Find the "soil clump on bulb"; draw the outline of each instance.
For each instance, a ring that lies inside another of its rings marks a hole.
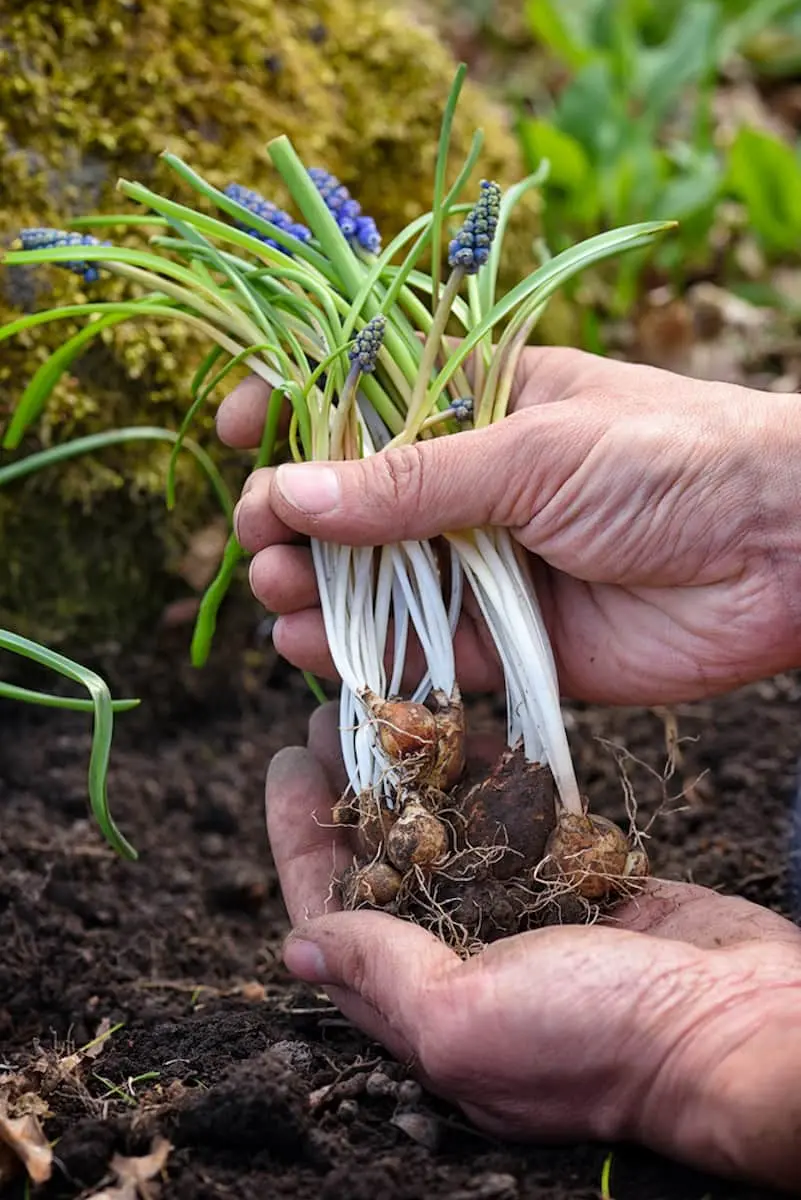
[[[457,687],[451,697],[435,690],[424,704],[398,699],[383,700],[367,689],[359,694],[387,767],[379,785],[356,796],[346,794],[335,807],[334,822],[350,827],[354,861],[337,882],[345,908],[380,908],[430,928],[452,947],[466,955],[501,937],[550,924],[590,923],[622,897],[633,894],[648,871],[648,860],[638,838],[597,814],[567,812],[561,805],[549,766],[527,761],[521,744],[505,750],[490,767],[466,764],[464,708]]]

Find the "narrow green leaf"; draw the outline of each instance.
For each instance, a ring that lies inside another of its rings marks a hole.
[[[4,649],[28,658],[85,687],[90,694],[94,716],[92,744],[88,775],[90,806],[97,822],[107,841],[124,858],[135,861],[139,855],[119,830],[110,814],[107,796],[107,780],[114,721],[113,705],[108,686],[100,676],[70,659],[36,643],[6,630],[0,630],[0,649]]]
[[[432,232],[432,286],[433,304],[435,310],[439,300],[440,288],[442,225],[446,215],[443,204],[447,167],[454,115],[467,72],[467,64],[461,63],[458,68],[443,112],[435,170],[434,190],[432,208],[433,217]]]
[[[157,427],[137,426],[105,431],[75,439],[34,453],[0,468],[0,487],[43,469],[86,454],[95,453],[111,446],[129,442],[153,440],[175,443],[179,437],[175,432]],[[196,460],[206,476],[219,501],[222,510],[228,520],[232,519],[234,503],[230,493],[218,469],[206,451],[187,437],[183,442],[183,446]]]
[[[64,696],[32,690],[0,680],[0,698],[16,702],[28,703],[44,707],[83,712],[91,712],[95,709],[92,700]],[[112,700],[112,710],[116,713],[131,711],[140,705],[141,701],[137,699]]]

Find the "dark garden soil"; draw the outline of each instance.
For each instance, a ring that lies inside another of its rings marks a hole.
[[[107,1175],[112,1155],[145,1153],[159,1132],[172,1142],[160,1195],[165,1200],[303,1198],[498,1200],[599,1197],[606,1147],[512,1148],[480,1136],[452,1109],[407,1087],[402,1101],[365,1092],[365,1077],[377,1068],[399,1083],[405,1076],[378,1048],[347,1025],[318,993],[289,981],[278,956],[286,921],[263,831],[262,782],[269,756],[281,746],[302,740],[312,702],[299,680],[277,664],[256,666],[238,689],[171,681],[170,658],[162,654],[139,667],[147,708],[120,719],[111,780],[112,811],[142,855],[137,865],[117,861],[87,819],[84,785],[90,735],[83,716],[0,708],[0,1074],[26,1072],[47,1111],[46,1134],[57,1141],[55,1178],[35,1195],[62,1200],[90,1194]],[[799,680],[785,676],[728,698],[680,711],[684,764],[666,785],[661,781],[666,755],[664,723],[656,712],[573,709],[571,723],[578,767],[593,809],[619,819],[624,815],[619,763],[605,740],[624,745],[641,763],[628,764],[645,819],[670,796],[670,810],[653,826],[653,866],[670,878],[684,877],[791,913],[790,815],[797,768]],[[614,1200],[733,1200],[766,1195],[679,1169],[653,1155],[616,1148],[610,1175]],[[105,1021],[125,1025],[106,1040],[98,1056],[64,1065],[64,1055],[92,1040]],[[310,1093],[337,1080],[345,1083],[330,1103],[310,1104]],[[28,1195],[21,1180],[2,1191],[3,1198]],[[675,797],[703,771],[706,776],[679,801]]]

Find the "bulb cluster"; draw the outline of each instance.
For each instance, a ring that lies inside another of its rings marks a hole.
[[[304,225],[294,221],[290,215],[265,198],[256,191],[233,182],[225,188],[225,195],[257,216],[289,234],[301,242],[311,241],[311,231]],[[248,226],[246,222],[236,221],[237,226],[255,238],[277,250],[283,251],[291,256],[291,252],[274,239]]]
[[[347,188],[332,174],[321,168],[310,168],[308,174],[320,193],[344,235],[368,253],[377,254],[381,249],[381,238],[374,219],[362,214],[361,205],[352,198]]]
[[[501,199],[501,190],[496,182],[482,180],[479,200],[469,214],[459,232],[449,245],[449,265],[455,269],[460,268],[467,274],[476,274],[482,266],[486,264],[497,228]]]
[[[371,373],[375,371],[379,352],[382,346],[387,322],[383,315],[379,314],[368,322],[356,336],[349,352],[350,361],[363,373]]]
[[[102,244],[96,237],[45,227],[34,227],[22,230],[19,236],[23,250],[30,251],[34,250],[56,248],[64,246],[86,246],[111,245],[107,242]],[[95,283],[100,277],[99,264],[76,260],[61,264],[65,268],[82,277],[86,283]]]

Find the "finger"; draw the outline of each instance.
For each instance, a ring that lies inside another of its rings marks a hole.
[[[216,423],[217,434],[224,443],[232,448],[243,449],[255,448],[259,445],[264,427],[271,389],[265,381],[254,375],[241,382],[222,402],[217,412]]]
[[[266,784],[266,808],[268,835],[286,906],[292,923],[296,925],[336,906],[332,898],[331,878],[339,875],[352,860],[343,830],[332,825],[333,794],[323,767],[308,750],[292,746],[277,753],[269,765]]]
[[[310,552],[301,546],[272,545],[257,553],[250,563],[250,586],[255,596],[269,612],[276,614],[288,614],[314,607],[318,598],[317,584]]]
[[[233,520],[236,537],[243,549],[255,554],[270,545],[297,541],[297,535],[276,513],[273,502],[275,469],[271,468],[260,468],[253,472],[246,481],[239,501],[235,509]]]
[[[326,540],[354,545],[376,545],[395,541],[428,539],[445,532],[490,525],[520,528],[527,526],[589,456],[609,419],[599,407],[561,403],[526,408],[489,427],[431,439],[417,444],[396,447],[362,460],[336,463],[283,464],[277,468],[271,502],[276,514],[291,528]]]
[[[656,937],[689,943],[703,949],[719,949],[750,941],[782,941],[801,950],[801,931],[792,923],[774,912],[736,896],[724,896],[706,888],[686,883],[654,879],[647,881],[642,892],[618,906],[604,922]]]
[[[338,1005],[352,998],[355,1002],[350,1014],[371,1036],[376,1037],[402,1058],[418,1057],[424,1016],[433,988],[460,964],[457,956],[430,933],[411,923],[378,912],[357,911],[324,916],[293,931],[284,948],[284,960],[290,972],[307,982],[339,989]]]
[[[339,705],[334,701],[316,708],[309,721],[308,747],[310,751],[322,765],[334,794],[338,796],[343,793],[347,785],[347,776],[341,754],[339,727]]]
[[[322,614],[319,608],[315,607],[280,616],[272,631],[273,643],[278,653],[294,666],[328,680],[338,680],[338,675],[329,651]],[[454,637],[454,648],[457,677],[463,692],[491,692],[501,686],[503,680],[499,660],[472,618],[462,613]],[[410,637],[407,648],[402,686],[406,691],[419,683],[426,668],[423,653],[416,638]],[[391,654],[387,655],[386,665],[391,671]]]

